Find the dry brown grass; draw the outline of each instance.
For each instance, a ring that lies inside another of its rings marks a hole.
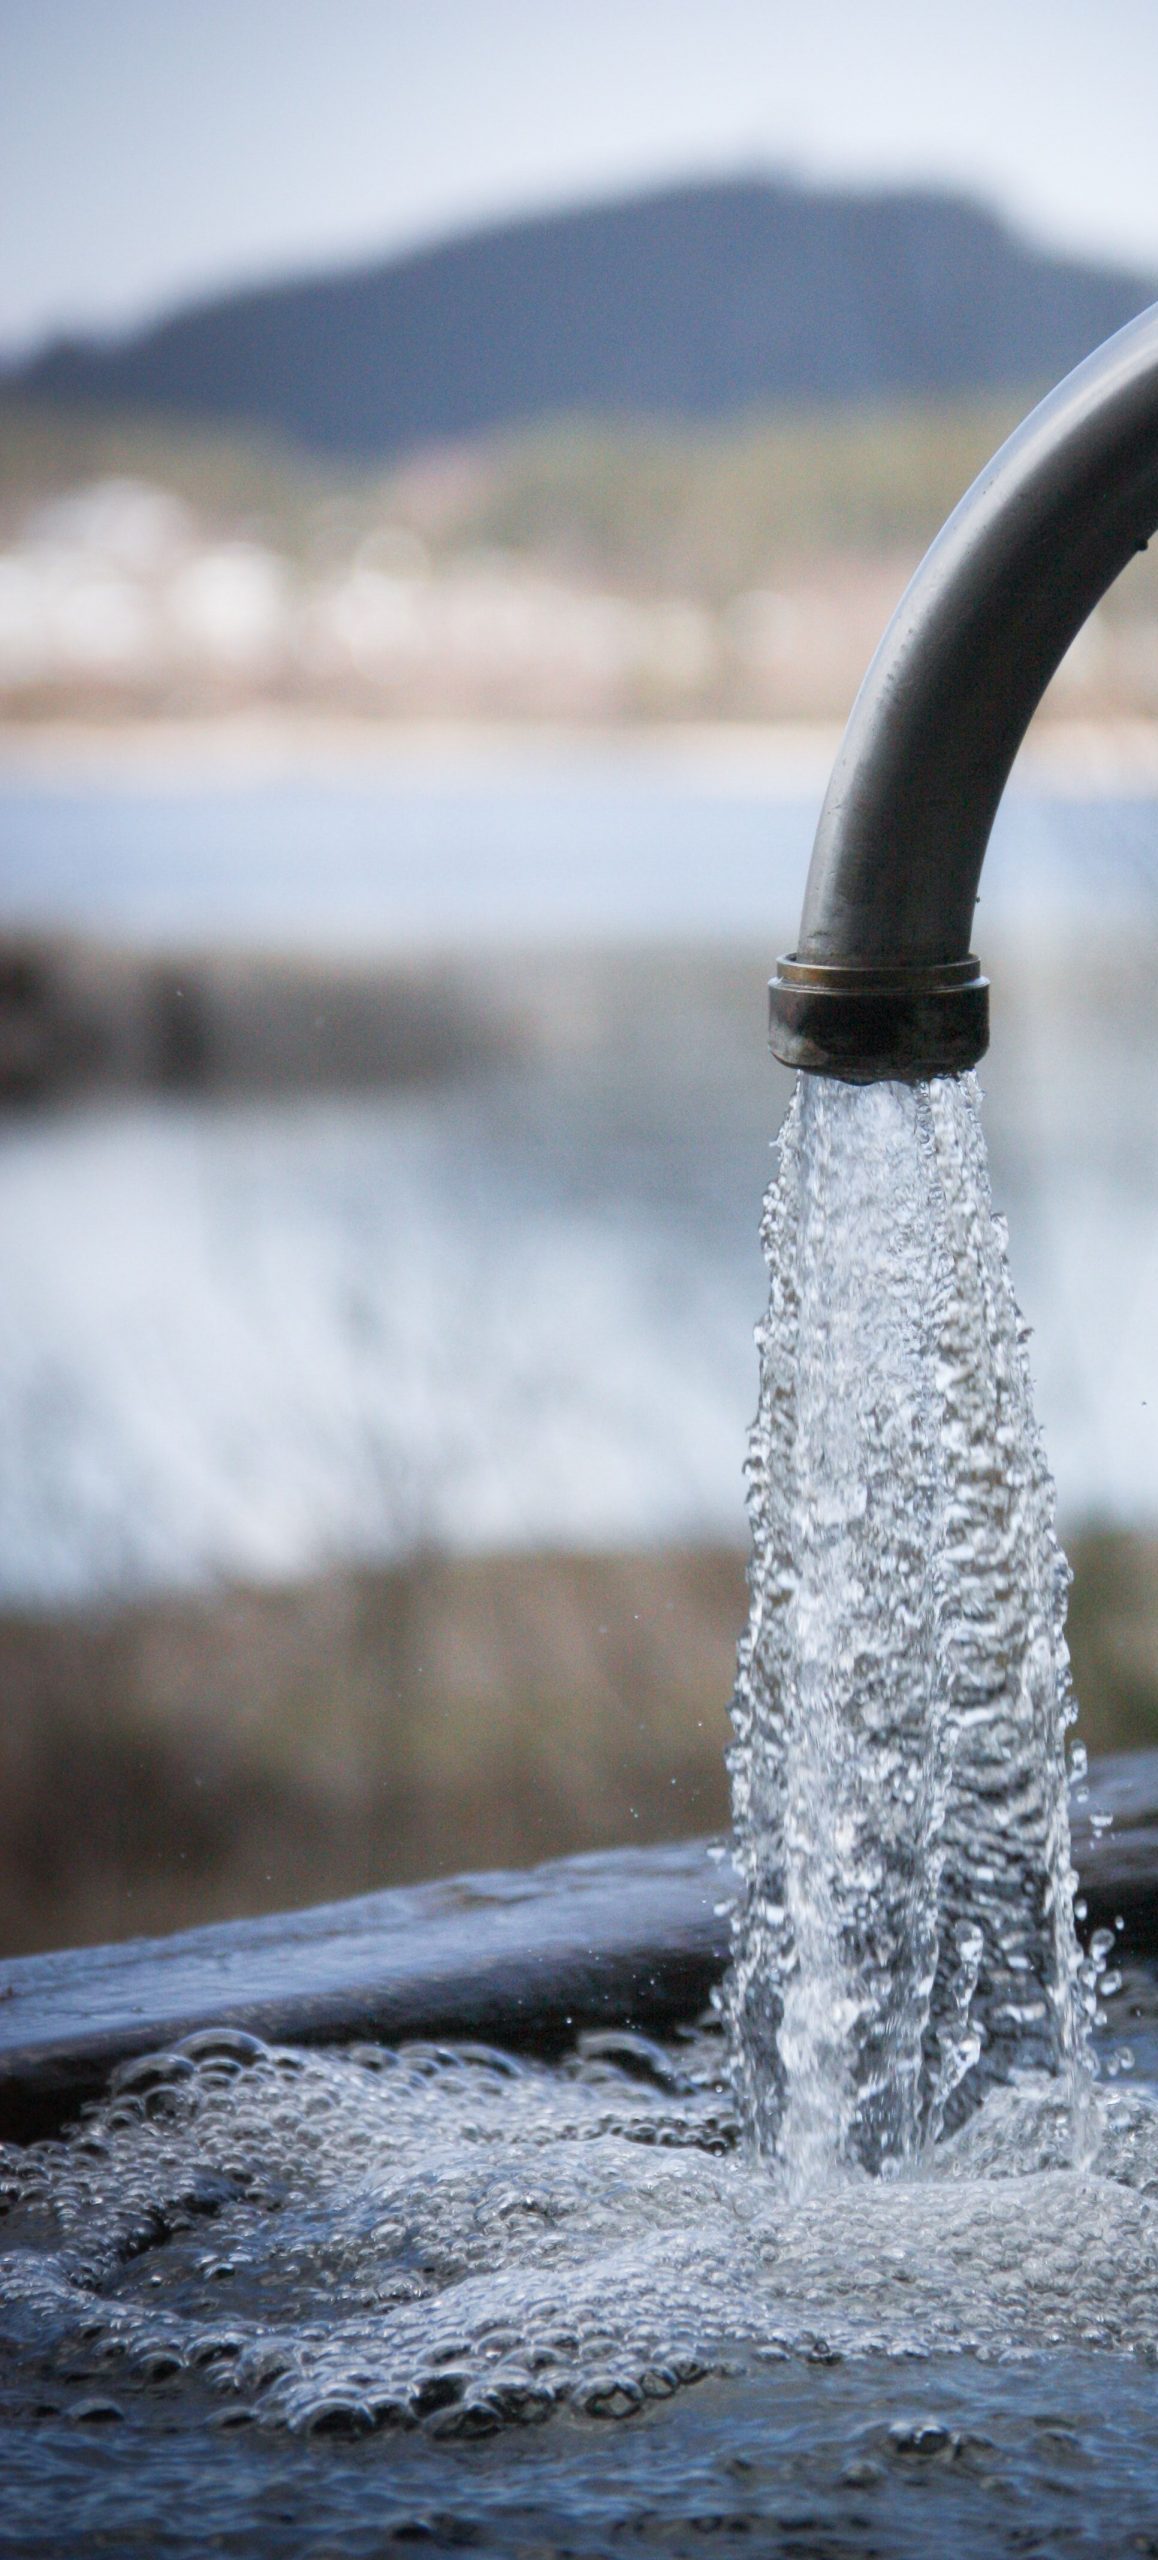
[[[0,1953],[91,1942],[300,1905],[468,1867],[521,1863],[570,1851],[710,1832],[728,1821],[724,1753],[736,1638],[745,1613],[744,1559],[730,1548],[653,1555],[432,1558],[405,1570],[337,1574],[297,1587],[165,1600],[111,1615],[0,1620]],[[1105,1533],[1075,1541],[1071,1633],[1084,1736],[1092,1752],[1158,1742],[1158,1541]]]
[[[0,1752],[0,1950],[10,1953],[166,1929],[336,1897],[465,1867],[517,1863],[574,1850],[702,1833],[725,1822],[726,1705],[744,1604],[743,1560],[730,1550],[643,1557],[539,1556],[420,1562],[408,1570],[337,1574],[294,1589],[228,1591],[216,1598],[170,1599],[110,1615],[0,1620],[0,1667],[5,1705]]]

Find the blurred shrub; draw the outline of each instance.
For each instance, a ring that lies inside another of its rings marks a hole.
[[[517,1556],[430,1561],[386,1572],[339,1572],[307,1585],[157,1601],[126,1611],[0,1618],[0,1953],[98,1941],[325,1900],[463,1868],[522,1863],[574,1850],[705,1833],[726,1821],[726,1707],[745,1602],[743,1559],[729,1550],[649,1556]]]
[[[1067,1624],[1075,1688],[1080,1707],[1080,1731],[1091,1752],[1158,1746],[1158,1538],[1110,1530],[1090,1531],[1067,1542],[1074,1577]]]
[[[435,1557],[404,1570],[335,1574],[303,1586],[157,1601],[122,1613],[0,1619],[5,1718],[0,1731],[0,1953],[149,1933],[349,1895],[436,1874],[719,1830],[729,1819],[724,1754],[736,1640],[745,1612],[744,1557],[726,1548],[651,1555]],[[1158,1541],[1109,1533],[1078,1539],[1070,1624],[1083,1736],[1093,1752],[1158,1742]]]

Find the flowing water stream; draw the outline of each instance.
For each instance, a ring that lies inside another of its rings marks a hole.
[[[1023,1336],[990,1192],[973,1078],[906,1086],[802,1080],[784,1135],[763,1231],[772,1287],[749,1467],[754,1548],[751,1620],[742,1650],[732,1766],[736,1839],[744,1886],[728,2005],[743,2121],[758,2148],[807,2188],[836,2161],[893,2169],[918,2158],[992,2086],[1031,2069],[1054,2075],[1077,2121],[1086,2072],[1067,1816],[1066,1730],[1073,1713],[1063,1630],[1067,1571],[1053,1532],[1053,1491],[1038,1441]]]
[[[630,2033],[588,2036],[558,2065],[465,2048],[296,2053],[223,2031],[128,2067],[72,2137],[3,2156],[7,2219],[1,2288],[11,2352],[40,2373],[44,2423],[120,2417],[180,2386],[225,2424],[344,2436],[414,2429],[448,2449],[566,2410],[576,2420],[655,2411],[710,2375],[743,2394],[780,2367],[923,2367],[939,2389],[948,2359],[1000,2366],[1101,2356],[1116,2373],[1158,2363],[1158,2114],[1149,2077],[1120,2040],[1097,2057],[1092,2036],[1112,1941],[1078,1950],[1067,1822],[1065,1582],[1000,1223],[993,1218],[973,1079],[859,1089],[804,1078],[785,1127],[764,1227],[772,1287],[750,1459],[752,1598],[734,1705],[735,1954],[721,2009],[662,2047]],[[928,2453],[953,2432],[930,2417]]]

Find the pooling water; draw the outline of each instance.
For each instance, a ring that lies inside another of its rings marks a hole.
[[[187,2386],[219,2395],[225,2414],[311,2433],[421,2426],[441,2437],[477,2437],[566,2408],[595,2417],[627,2417],[698,2379],[795,2359],[1005,2357],[1106,2348],[1158,2363],[1158,2112],[1149,2086],[1096,2085],[1086,2039],[1105,1947],[1078,1961],[1066,1814],[1064,1573],[971,1081],[859,1091],[805,1081],[785,1130],[765,1224],[772,1283],[750,1469],[754,1538],[751,1623],[741,1653],[733,1769],[740,1894],[725,2009],[662,2047],[628,2033],[585,2037],[555,2065],[467,2048],[301,2054],[222,2030],[127,2067],[72,2137],[4,2155],[5,2246],[0,2291],[10,2348],[98,2417],[120,2394]]]
[[[994,2083],[1031,2068],[1055,2075],[1075,2108],[1082,2088],[1081,1995],[1067,1814],[1066,1729],[1073,1713],[1063,1629],[1067,1570],[1053,1531],[1053,1493],[1034,1418],[1024,1336],[991,1203],[975,1079],[857,1086],[804,1077],[789,1115],[763,1225],[772,1291],[761,1343],[761,1395],[748,1458],[753,1552],[750,1623],[741,1651],[731,1759],[737,1856],[743,1882],[729,2001],[743,2122],[757,2145],[807,2183],[849,2157],[875,2168],[911,2160]]]

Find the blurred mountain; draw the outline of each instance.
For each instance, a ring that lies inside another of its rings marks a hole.
[[[268,429],[314,451],[371,460],[542,418],[724,420],[768,406],[934,398],[1045,386],[1155,296],[1154,280],[1053,255],[1022,241],[978,205],[936,193],[845,193],[754,179],[678,187],[632,200],[520,220],[385,263],[223,295],[114,343],[59,341],[9,379],[9,387],[38,400],[124,412],[159,411]]]

